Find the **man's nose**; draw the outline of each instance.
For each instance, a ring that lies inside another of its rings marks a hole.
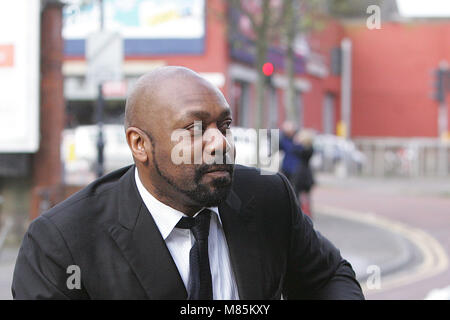
[[[204,150],[207,154],[212,156],[216,155],[216,153],[225,155],[229,151],[231,147],[230,143],[227,138],[219,129],[215,128],[211,128],[206,130],[204,135],[204,139],[205,143]]]

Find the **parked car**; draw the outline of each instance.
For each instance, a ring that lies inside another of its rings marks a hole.
[[[98,126],[94,125],[87,125],[83,126],[79,126],[73,129],[64,129],[63,134],[62,151],[61,151],[64,168],[65,184],[83,185],[88,183],[95,179],[96,166],[97,162],[97,148]],[[110,172],[122,167],[133,163],[132,156],[126,141],[123,125],[115,124],[108,124],[103,126],[104,148],[104,169],[105,173]]]
[[[356,148],[355,144],[351,141],[338,136],[326,134],[320,135],[315,135],[314,144],[315,153],[311,161],[311,165],[316,171],[335,172],[343,167],[355,173],[360,171],[365,161],[365,157],[363,153]]]

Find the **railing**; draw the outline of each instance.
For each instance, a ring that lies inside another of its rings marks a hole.
[[[361,175],[384,177],[392,176],[403,177],[443,177],[450,176],[450,143],[445,143],[437,139],[417,138],[404,139],[390,138],[384,139],[354,139],[353,141],[358,149],[364,154],[365,158],[361,171]]]

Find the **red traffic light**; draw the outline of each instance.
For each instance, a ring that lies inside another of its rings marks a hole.
[[[273,74],[274,68],[273,64],[269,62],[267,62],[262,66],[262,70],[265,76],[271,76]]]

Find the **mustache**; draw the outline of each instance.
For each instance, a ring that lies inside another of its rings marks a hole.
[[[233,173],[234,169],[234,165],[232,164],[209,165],[203,164],[196,170],[196,174],[199,176],[201,176],[207,173],[217,171],[225,171],[230,173],[231,174]]]
[[[231,178],[233,176],[234,172],[234,164],[207,165],[203,164],[205,165],[200,165],[195,171],[195,175],[194,179],[195,183],[199,183],[204,175],[210,172],[219,171],[224,171],[229,173]]]
[[[225,171],[229,173],[231,178],[232,176],[233,178],[234,170],[234,164],[227,164],[213,165],[215,164],[209,165],[203,164],[198,167],[195,171],[195,175],[194,179],[195,183],[199,183],[204,175],[210,172],[219,171]]]

